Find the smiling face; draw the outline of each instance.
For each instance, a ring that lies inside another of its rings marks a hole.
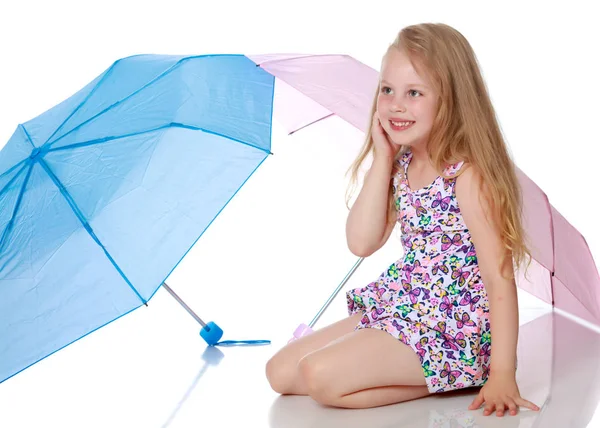
[[[377,101],[377,109],[384,129],[388,134],[391,140],[396,143],[413,147],[419,145],[425,147],[431,130],[437,109],[437,96],[433,88],[427,81],[425,76],[419,76],[406,55],[397,49],[392,47],[383,59],[380,77],[380,88]],[[415,122],[406,129],[399,129],[392,125],[391,120],[399,121],[405,120]]]

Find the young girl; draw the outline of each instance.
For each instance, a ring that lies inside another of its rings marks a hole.
[[[517,295],[513,262],[518,267],[528,253],[521,224],[521,195],[513,164],[509,156],[471,46],[461,33],[444,24],[421,24],[404,28],[383,56],[379,86],[371,109],[372,122],[362,152],[352,166],[352,182],[368,153],[374,158],[358,197],[349,213],[346,228],[348,247],[356,256],[369,257],[386,243],[397,221],[401,224],[404,255],[367,286],[347,292],[349,317],[288,344],[269,360],[266,370],[271,387],[280,394],[306,394],[323,404],[348,408],[366,408],[401,402],[461,388],[482,387],[468,409],[475,410],[485,403],[484,415],[503,415],[507,408],[514,416],[519,406],[540,410],[536,405],[522,398],[515,380],[518,327]]]

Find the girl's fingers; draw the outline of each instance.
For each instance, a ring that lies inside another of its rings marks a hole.
[[[505,403],[502,401],[497,401],[495,402],[496,414],[498,416],[503,416],[505,411]]]
[[[484,416],[488,416],[489,415],[493,412],[494,408],[494,404],[492,403],[486,403],[485,407],[484,408],[484,413],[483,411]]]
[[[483,402],[483,395],[480,393],[474,400],[469,407],[470,410],[474,410],[479,408]]]
[[[535,411],[539,410],[539,407],[530,401],[519,398],[514,399],[510,397],[507,397],[502,400],[497,400],[485,403],[483,414],[485,416],[492,414],[495,410],[498,417],[504,416],[505,412],[508,411],[512,415],[517,415],[520,405]],[[474,400],[469,407],[470,410],[474,410],[480,407],[484,400],[482,395],[480,394]]]
[[[519,405],[530,409],[536,411],[540,410],[538,406],[531,402],[527,400],[520,398],[517,402]]]
[[[507,400],[508,402],[508,408],[511,415],[516,415],[518,411],[518,407],[514,400],[513,399],[509,397]]]

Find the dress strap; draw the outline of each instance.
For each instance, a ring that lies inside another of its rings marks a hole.
[[[459,161],[459,162],[452,164],[448,165],[444,170],[444,174],[448,176],[454,176],[460,170],[464,163],[464,161]]]
[[[412,152],[409,150],[403,154],[399,160],[399,164],[400,164],[405,177],[406,177],[407,173],[407,168],[410,161],[412,157]]]
[[[401,167],[405,178],[407,175],[407,169],[409,164],[412,157],[412,151],[408,149],[397,161]],[[464,164],[464,161],[460,161],[449,165],[444,168],[443,173],[448,176],[454,176],[461,168]]]
[[[396,157],[395,163],[399,169],[393,175],[393,179],[394,197],[396,198],[399,194],[403,186],[402,185],[404,181],[406,176],[407,166],[409,159],[410,151],[407,151],[397,158]]]

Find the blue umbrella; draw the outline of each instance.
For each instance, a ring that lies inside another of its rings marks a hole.
[[[148,302],[189,249],[248,178],[270,154],[274,77],[243,55],[222,55],[190,57],[142,55],[119,60],[74,96],[18,128],[0,153],[0,376],[1,382],[59,349]],[[222,333],[217,325],[205,323],[195,316],[203,325],[202,336],[214,345]]]
[[[216,324],[203,322],[164,282],[200,236],[271,152],[271,135],[276,75],[290,85],[286,99],[295,105],[293,112],[284,109],[292,132],[336,113],[350,123],[360,127],[375,86],[355,77],[362,73],[372,74],[372,70],[347,56],[271,56],[217,55],[189,56],[138,55],[118,60],[79,92],[34,119],[20,125],[0,153],[0,383],[51,354],[141,306],[146,305],[162,285],[202,326],[201,335],[210,346],[218,343],[223,332]],[[252,344],[270,341],[225,341],[217,344]],[[291,85],[303,87],[292,94]],[[256,60],[269,64],[270,72]]]

